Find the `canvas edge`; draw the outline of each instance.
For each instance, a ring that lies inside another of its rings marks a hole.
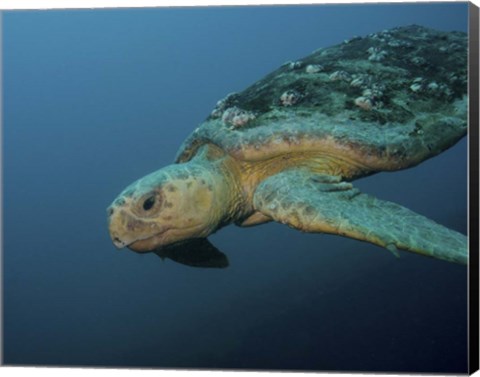
[[[479,141],[479,31],[479,8],[474,4],[470,2],[469,7],[469,113],[469,234],[469,288],[469,316],[468,373],[472,374],[479,369],[479,252]]]

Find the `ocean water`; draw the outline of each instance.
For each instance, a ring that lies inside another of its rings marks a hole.
[[[4,363],[11,365],[72,365],[183,368],[283,369],[352,371],[467,372],[467,267],[402,252],[399,260],[383,248],[333,235],[303,234],[275,222],[251,228],[227,227],[209,237],[213,244],[229,256],[230,267],[218,270],[188,267],[152,254],[140,255],[127,250],[116,251],[108,235],[105,209],[124,187],[144,175],[171,163],[181,142],[210,113],[218,99],[233,91],[240,91],[287,61],[305,56],[317,48],[341,43],[344,39],[402,25],[417,24],[442,30],[467,31],[467,4],[416,4],[146,9],[67,11],[13,11],[3,13],[3,108],[3,295]],[[411,169],[392,173],[381,173],[355,182],[356,186],[371,194],[401,204],[464,234],[467,228],[467,144],[465,138],[448,151]]]

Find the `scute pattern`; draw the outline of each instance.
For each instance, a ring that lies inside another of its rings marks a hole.
[[[342,153],[361,160],[376,170],[391,170],[411,166],[439,153],[453,144],[466,134],[467,122],[467,38],[464,32],[441,32],[415,25],[387,30],[364,37],[357,37],[336,46],[318,50],[302,59],[287,63],[240,93],[231,94],[219,102],[216,109],[184,143],[177,156],[177,163],[191,159],[200,145],[207,143],[215,144],[238,159],[254,161],[271,157],[296,148],[320,150],[324,147],[330,153]],[[238,127],[230,127],[222,122],[223,111],[235,107],[256,115]],[[299,97],[285,106],[285,93],[298,93]],[[312,66],[322,67],[318,70],[305,69]]]

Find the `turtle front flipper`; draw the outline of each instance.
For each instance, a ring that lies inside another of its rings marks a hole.
[[[277,221],[306,232],[317,232],[335,234],[369,242],[386,248],[395,253],[397,248],[452,262],[466,264],[468,257],[466,236],[443,226],[402,206],[362,193],[347,182],[342,182],[340,177],[316,174],[306,170],[298,169],[282,172],[267,179],[260,184],[254,193],[254,208]]]

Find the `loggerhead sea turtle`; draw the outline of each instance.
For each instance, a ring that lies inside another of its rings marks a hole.
[[[231,94],[219,102],[211,114],[183,143],[174,163],[142,178],[127,187],[107,209],[110,235],[116,248],[128,247],[136,252],[155,251],[165,256],[171,246],[186,240],[205,238],[230,222],[244,227],[275,220],[305,232],[331,233],[366,241],[386,248],[394,253],[401,249],[457,263],[467,263],[467,237],[398,205],[362,193],[349,182],[378,172],[399,170],[414,166],[454,145],[467,131],[467,36],[461,32],[442,32],[414,25],[386,30],[363,37],[355,37],[333,47],[318,50],[303,59],[286,63],[242,92]]]

